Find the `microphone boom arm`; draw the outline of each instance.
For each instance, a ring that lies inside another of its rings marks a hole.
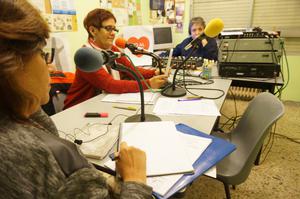
[[[139,88],[140,92],[141,102],[141,112],[140,121],[143,122],[145,121],[145,112],[144,107],[145,109],[144,100],[144,90],[142,86],[142,84],[140,79],[135,72],[125,66],[122,66],[124,65],[114,63],[111,67],[116,70],[124,72],[130,73],[138,83]]]

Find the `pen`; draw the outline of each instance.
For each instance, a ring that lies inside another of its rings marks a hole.
[[[119,157],[119,156],[114,153],[113,153],[109,155],[110,159],[113,161],[117,160]]]
[[[129,107],[131,106],[127,107],[115,106],[112,107],[114,108],[128,110],[135,111],[138,110],[134,107]]]
[[[120,124],[120,127],[118,133],[118,137],[117,148],[117,152],[113,153],[109,155],[110,159],[113,161],[117,160],[119,158],[118,153],[120,149],[121,136],[122,136],[121,132],[123,127],[122,128],[122,124]]]
[[[203,98],[203,96],[188,96],[187,99],[199,99]]]
[[[185,98],[187,99],[178,99],[178,102],[189,101],[201,100],[201,98],[193,98],[189,99]]]

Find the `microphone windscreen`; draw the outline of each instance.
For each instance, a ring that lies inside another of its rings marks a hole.
[[[125,39],[121,38],[117,38],[115,41],[115,45],[120,48],[123,49],[127,48],[126,47],[126,45],[127,41]]]
[[[204,32],[206,36],[211,38],[215,37],[223,30],[224,26],[224,25],[223,21],[219,18],[214,18],[216,19],[213,19],[209,22],[205,28]]]
[[[104,63],[104,60],[101,51],[99,51],[95,49],[87,47],[83,47],[76,51],[76,52],[74,56],[74,61],[76,65],[76,67],[82,71],[87,72],[94,72],[100,69]]]

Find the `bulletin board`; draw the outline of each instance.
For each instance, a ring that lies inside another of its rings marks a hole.
[[[120,26],[136,25],[140,25],[142,24],[141,5],[141,0],[99,0],[100,6],[100,8],[107,9],[111,11],[113,13],[117,20],[117,24]]]
[[[78,27],[77,23],[77,19],[75,5],[75,0],[29,0],[36,8],[40,10],[41,14],[47,22],[52,32],[70,32],[77,31]]]
[[[154,24],[158,23],[167,24],[176,24],[176,28],[175,32],[182,33],[183,31],[184,14],[185,6],[185,1],[183,0],[165,0],[164,10],[151,10],[150,13],[150,22]]]

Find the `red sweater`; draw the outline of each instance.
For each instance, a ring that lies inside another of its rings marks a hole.
[[[67,96],[64,102],[64,109],[68,108],[82,102],[95,96],[99,90],[104,91],[108,93],[123,93],[138,92],[139,90],[138,84],[135,80],[115,80],[104,68],[100,68],[98,71],[89,73],[81,71],[76,68],[75,78],[73,83],[68,91]],[[155,70],[144,69],[139,67],[139,70],[145,79],[149,79],[155,75]],[[122,57],[118,59],[117,58],[116,62],[134,70],[134,69],[129,60],[125,57]],[[120,72],[121,79],[125,77],[130,79],[134,79],[130,75]],[[120,52],[114,45],[111,50],[116,52]],[[142,81],[143,88],[145,89],[147,88],[146,84]],[[148,84],[149,84],[149,80],[146,80]]]

